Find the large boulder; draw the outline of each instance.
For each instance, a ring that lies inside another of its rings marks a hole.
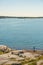
[[[11,51],[12,50],[8,47],[4,45],[0,45],[0,51],[7,52]]]

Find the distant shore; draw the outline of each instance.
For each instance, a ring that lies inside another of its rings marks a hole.
[[[10,16],[0,16],[0,19],[5,18],[13,18],[24,19],[35,19],[40,18],[38,19],[42,18],[43,18],[43,17],[18,17],[14,16],[16,17]]]

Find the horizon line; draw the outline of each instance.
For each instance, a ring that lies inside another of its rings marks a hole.
[[[1,17],[43,17],[43,16],[6,16],[8,15],[5,16],[4,15],[0,16]]]

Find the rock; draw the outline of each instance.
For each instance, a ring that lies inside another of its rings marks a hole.
[[[43,65],[43,60],[39,60],[37,63],[37,65]]]
[[[35,59],[34,55],[31,53],[27,52],[23,54],[22,53],[22,57],[34,59],[33,58]]]
[[[0,45],[0,50],[7,53],[7,52],[11,51],[11,49],[4,45]]]
[[[0,45],[0,49],[6,49],[7,47],[8,46],[2,45]]]
[[[38,54],[34,54],[34,57],[40,57],[42,55]]]
[[[23,53],[23,51],[21,50],[15,50],[11,52],[11,54],[16,55],[24,54]]]
[[[17,65],[22,65],[21,62],[15,61],[9,61],[4,64],[7,65],[5,64]]]
[[[21,57],[20,57],[15,60],[19,61],[24,61],[25,59]]]

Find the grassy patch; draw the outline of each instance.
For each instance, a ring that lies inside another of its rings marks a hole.
[[[27,65],[37,65],[36,62],[32,62]]]
[[[14,58],[10,58],[11,61],[16,61],[16,59]]]
[[[0,50],[0,55],[3,54],[2,50],[1,52]]]

